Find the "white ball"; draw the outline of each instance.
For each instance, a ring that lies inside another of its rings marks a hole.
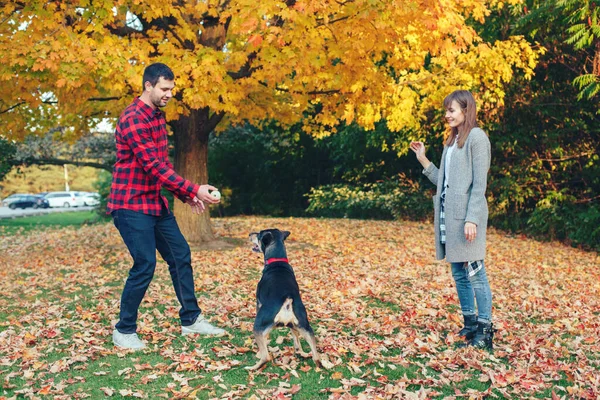
[[[215,199],[220,200],[221,196],[221,193],[217,190],[215,190],[211,192],[211,194]]]

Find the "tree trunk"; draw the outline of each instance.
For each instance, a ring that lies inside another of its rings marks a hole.
[[[208,184],[208,141],[210,133],[223,117],[224,113],[211,113],[208,107],[201,109],[191,110],[189,116],[182,116],[176,121],[171,122],[175,138],[175,158],[174,166],[177,173],[187,179],[199,184]],[[199,216],[193,214],[189,206],[177,200],[175,200],[174,213],[181,231],[189,242],[198,244],[215,240],[210,221],[209,207]],[[223,19],[216,17],[206,17],[203,22],[203,29],[198,39],[203,46],[212,48],[220,51],[225,44],[227,31],[231,17]]]
[[[173,129],[175,138],[175,156],[174,163],[175,171],[184,178],[201,185],[208,183],[208,141],[211,128],[208,125],[208,109],[191,110],[190,115],[181,117],[176,121],[169,123]],[[205,211],[199,215],[192,213],[191,208],[175,198],[174,213],[178,224],[185,238],[191,243],[200,243],[216,240],[211,225],[208,204]]]

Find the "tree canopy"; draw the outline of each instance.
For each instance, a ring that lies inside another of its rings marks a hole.
[[[160,61],[172,66],[177,78],[177,101],[168,106],[168,118],[175,119],[194,110],[208,110],[209,128],[214,128],[224,116],[230,122],[259,123],[267,119],[275,119],[284,124],[299,121],[307,110],[318,110],[307,121],[307,130],[326,135],[340,121],[355,122],[370,130],[379,119],[386,119],[391,130],[417,126],[428,109],[439,106],[441,98],[459,86],[479,91],[479,99],[489,106],[502,103],[504,84],[510,80],[516,67],[529,76],[539,54],[520,36],[490,43],[484,41],[469,24],[468,20],[483,21],[493,8],[504,6],[496,0],[431,0],[411,2],[357,0],[281,1],[193,1],[135,0],[101,1],[97,0],[45,1],[5,1],[0,13],[0,53],[3,57],[0,73],[0,111],[3,123],[3,135],[20,140],[29,133],[67,126],[75,137],[102,117],[115,117],[141,88],[142,69],[151,62]]]

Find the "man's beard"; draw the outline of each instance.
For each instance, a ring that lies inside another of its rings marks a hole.
[[[160,108],[164,107],[168,101],[165,101],[163,105],[162,97],[159,97],[155,99],[152,99],[152,102],[155,107]]]

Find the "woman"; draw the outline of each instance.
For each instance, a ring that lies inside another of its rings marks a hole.
[[[434,199],[434,218],[436,253],[437,260],[445,257],[451,266],[464,319],[464,326],[458,335],[465,336],[468,345],[480,348],[492,349],[493,327],[491,320],[492,296],[483,260],[485,256],[488,209],[485,195],[491,156],[490,143],[486,133],[477,126],[475,101],[471,93],[465,90],[457,90],[444,99],[445,117],[450,128],[450,134],[446,140],[439,169],[426,158],[424,144],[420,142],[411,142],[410,146],[424,169],[423,173],[438,187]],[[477,304],[478,316],[475,312],[475,298]]]

